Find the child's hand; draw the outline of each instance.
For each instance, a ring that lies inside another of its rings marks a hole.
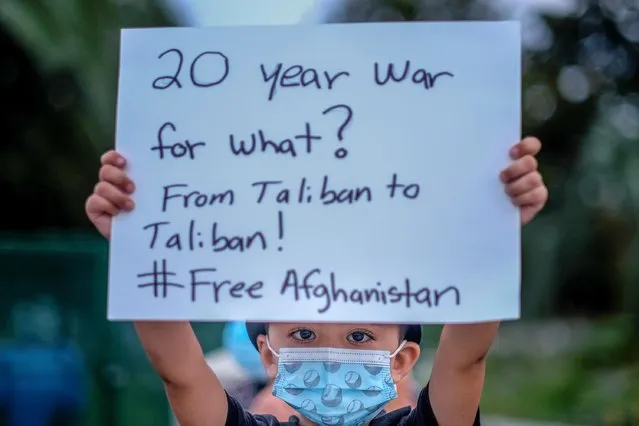
[[[129,211],[133,209],[134,205],[133,201],[130,197],[134,190],[134,185],[123,170],[127,161],[121,155],[114,151],[109,151],[101,157],[101,167],[99,171],[99,182],[95,187],[93,192],[86,201],[85,208],[88,217],[97,229],[105,238],[109,239],[110,235],[112,218],[122,210]]]
[[[548,198],[548,191],[538,170],[538,164],[535,157],[541,148],[541,143],[537,138],[529,137],[523,140],[511,149],[510,154],[514,161],[500,174],[500,178],[505,184],[505,189],[514,205],[520,208],[522,226],[531,221],[535,216],[544,206]]]

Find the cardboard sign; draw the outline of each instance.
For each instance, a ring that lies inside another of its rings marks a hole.
[[[128,172],[136,185],[134,212],[117,216],[112,231],[108,315],[112,320],[175,319],[422,323],[467,322],[518,318],[520,307],[520,229],[518,211],[509,202],[497,174],[508,164],[508,149],[520,139],[521,52],[519,23],[407,23],[124,30],[122,34],[116,149],[128,159]]]

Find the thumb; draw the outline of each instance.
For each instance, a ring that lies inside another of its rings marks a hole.
[[[112,217],[118,214],[119,209],[104,198],[93,195],[88,198],[85,207],[87,216],[92,223],[96,228],[100,234],[102,234],[105,238],[109,239],[111,229]]]
[[[528,224],[536,215],[541,209],[541,206],[537,205],[532,205],[530,206],[525,206],[521,207],[520,213],[521,221],[522,226]]]

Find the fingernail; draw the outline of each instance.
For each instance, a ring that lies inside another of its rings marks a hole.
[[[130,200],[125,203],[125,208],[128,210],[132,210],[134,207],[134,202]]]
[[[510,153],[511,157],[517,157],[519,154],[519,147],[517,146],[513,146],[515,147],[511,148]]]
[[[119,166],[124,166],[125,164],[125,159],[122,157],[118,157],[116,161],[116,164]]]
[[[502,171],[499,175],[500,180],[503,182],[507,181],[506,180],[506,172],[504,171]]]
[[[134,185],[132,183],[128,183],[126,187],[126,191],[129,193],[133,193],[135,188],[134,189]]]

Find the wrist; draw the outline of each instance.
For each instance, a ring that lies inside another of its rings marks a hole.
[[[464,324],[449,324],[445,325],[441,336],[439,348],[444,352],[445,356],[461,368],[470,367],[479,363],[483,363],[496,337],[500,322],[488,322],[484,323]]]

